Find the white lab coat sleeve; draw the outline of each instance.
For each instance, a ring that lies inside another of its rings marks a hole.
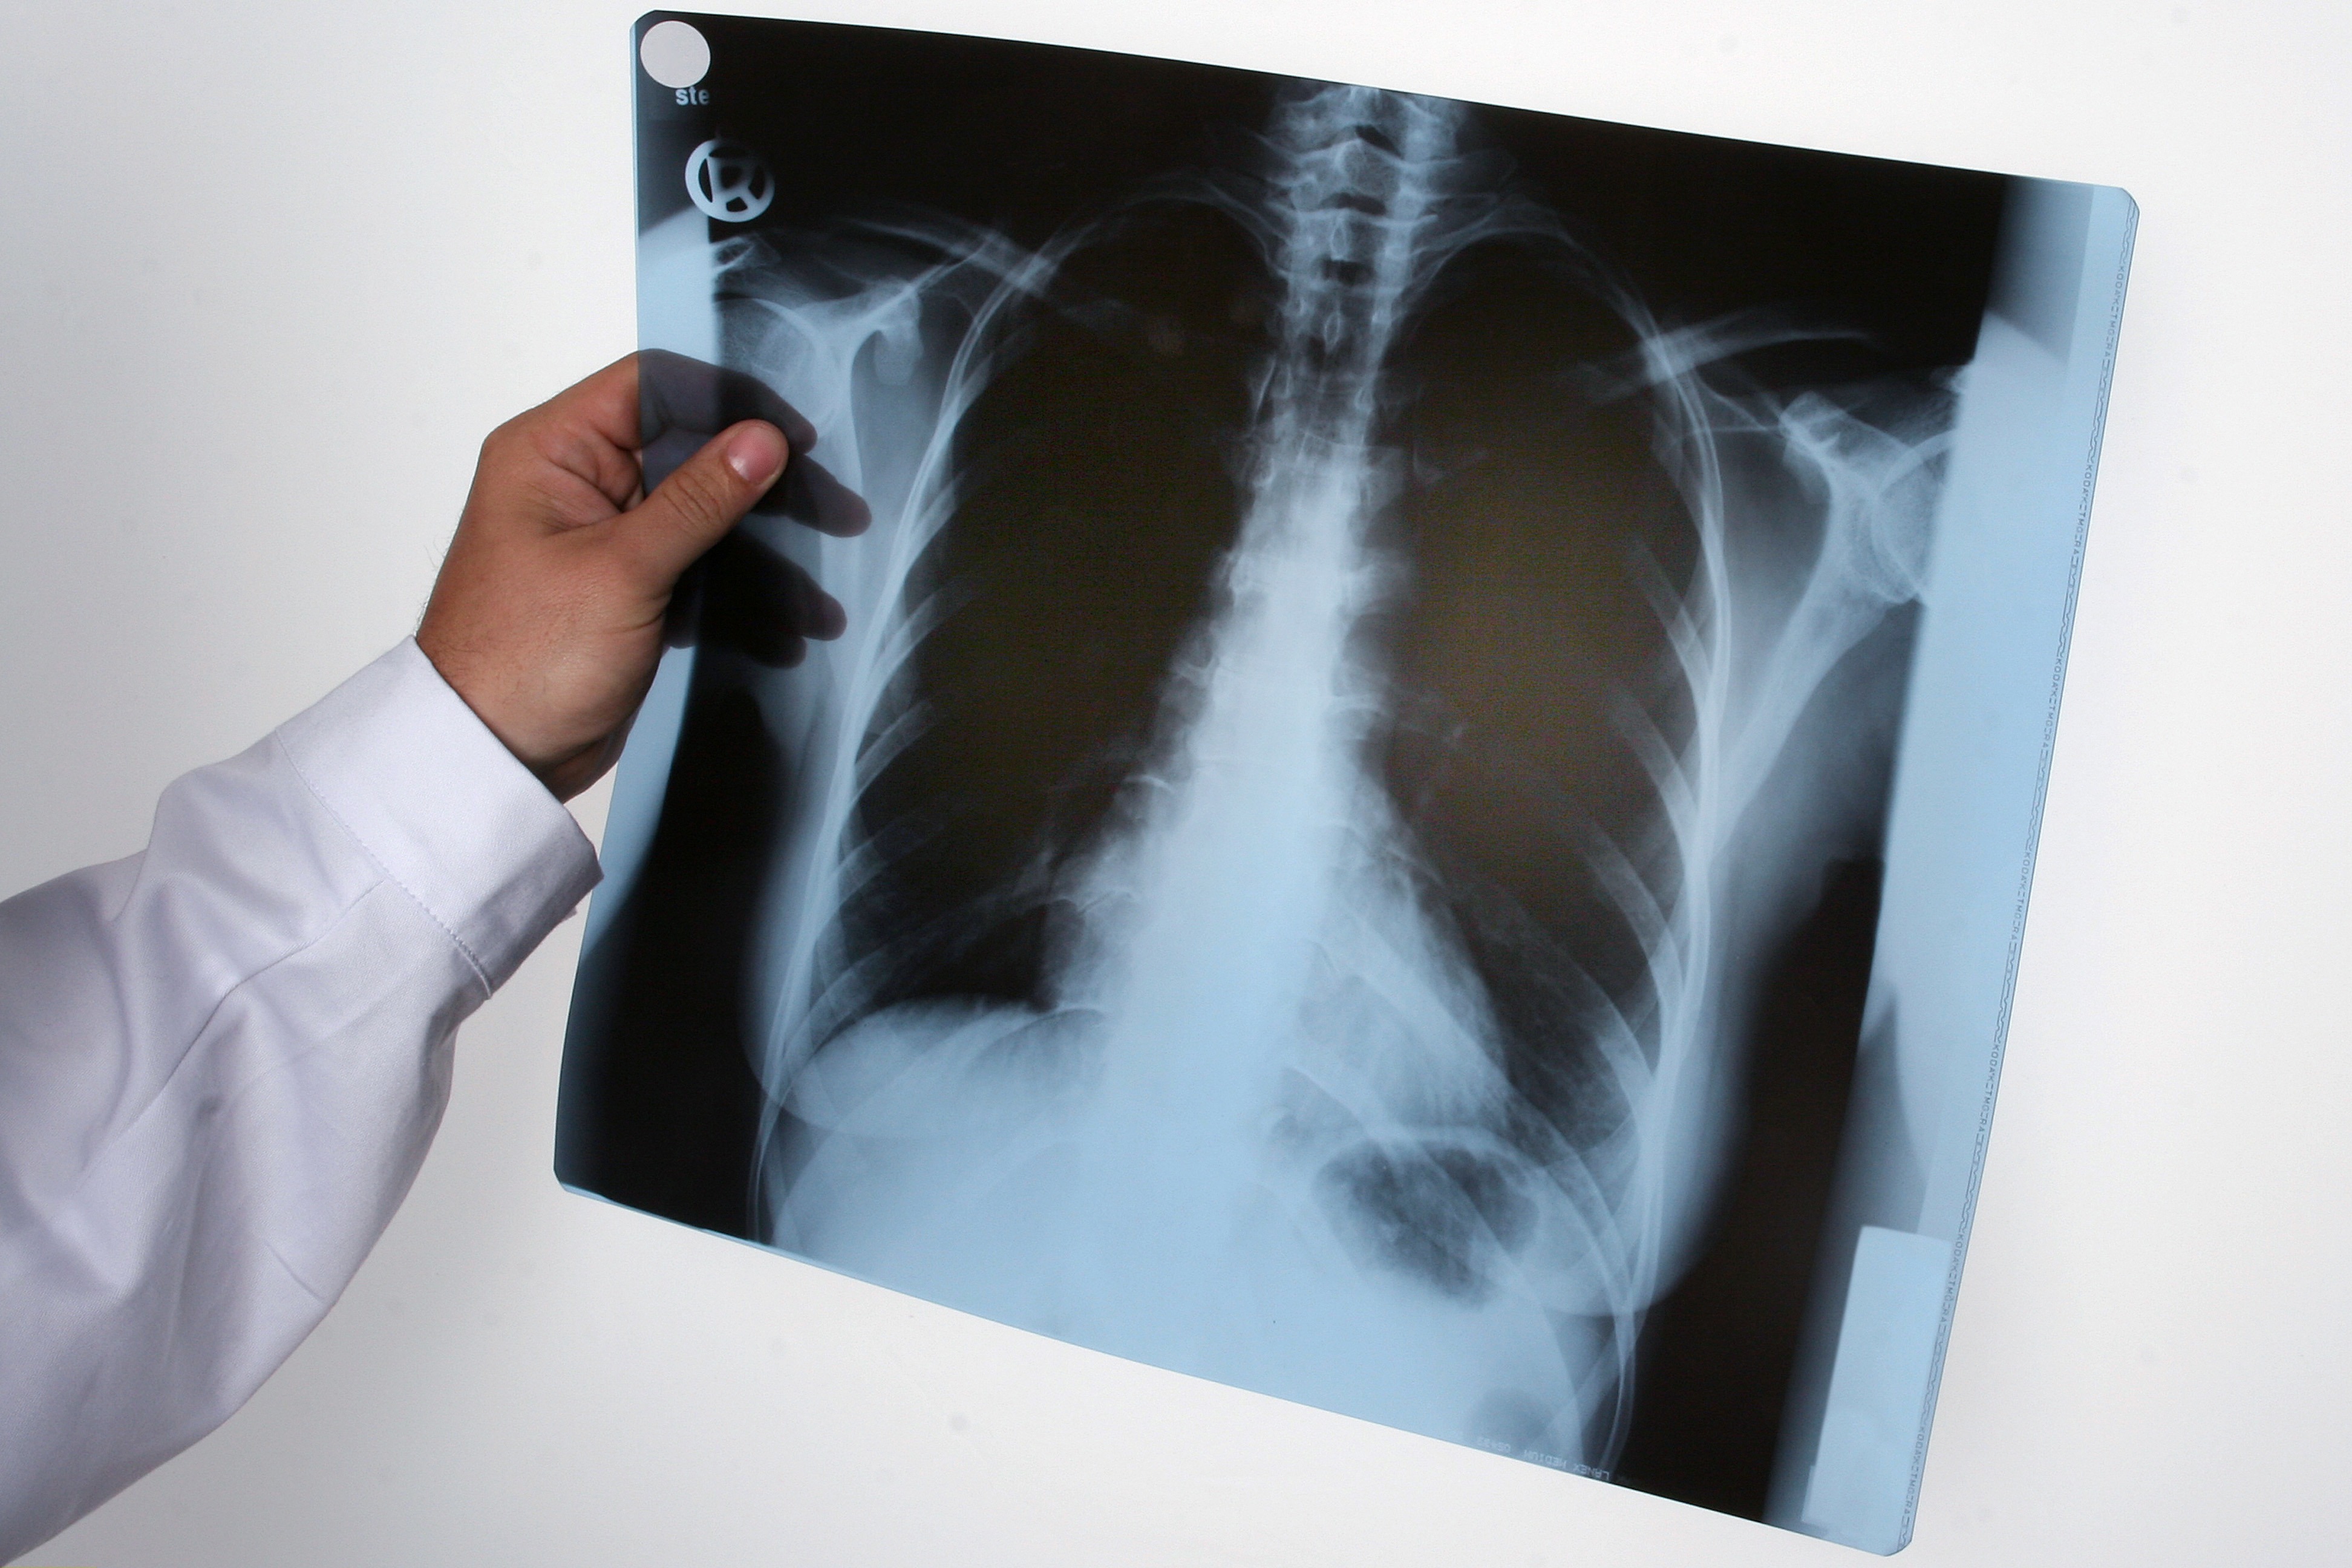
[[[242,755],[182,777],[162,796],[144,853],[68,875],[0,904],[0,1563],[30,1549],[226,1419],[284,1360],[345,1288],[409,1187],[446,1105],[453,1031],[583,898],[597,878],[594,854],[569,814],[494,738],[409,640]]]

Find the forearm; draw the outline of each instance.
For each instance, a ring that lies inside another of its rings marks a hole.
[[[219,1424],[274,1370],[342,1290],[413,1179],[446,1101],[451,1033],[590,887],[594,858],[567,814],[482,727],[412,646],[404,646],[244,755],[186,776],[165,794],[142,855],[68,876],[0,905],[0,1560],[29,1547]]]

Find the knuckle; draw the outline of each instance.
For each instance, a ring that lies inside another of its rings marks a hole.
[[[695,461],[679,468],[668,482],[674,488],[678,509],[693,521],[713,522],[730,515],[734,508],[734,495],[716,463]]]
[[[478,463],[483,469],[499,470],[511,467],[522,455],[528,434],[519,416],[493,428],[481,443]]]

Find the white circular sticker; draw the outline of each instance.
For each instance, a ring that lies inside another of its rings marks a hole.
[[[648,75],[664,87],[677,89],[690,87],[701,80],[709,69],[711,57],[708,42],[698,29],[680,20],[667,20],[649,28],[641,39],[640,59]]]

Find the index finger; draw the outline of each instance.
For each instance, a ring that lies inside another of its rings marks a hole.
[[[622,452],[635,453],[640,447],[638,354],[632,353],[616,361],[544,402],[535,412],[564,421],[573,421]]]
[[[805,451],[817,442],[814,426],[761,379],[744,372],[711,364],[667,351],[646,350],[637,353],[638,446],[647,446],[674,430],[706,437],[747,419],[762,420],[782,431],[794,455]]]

